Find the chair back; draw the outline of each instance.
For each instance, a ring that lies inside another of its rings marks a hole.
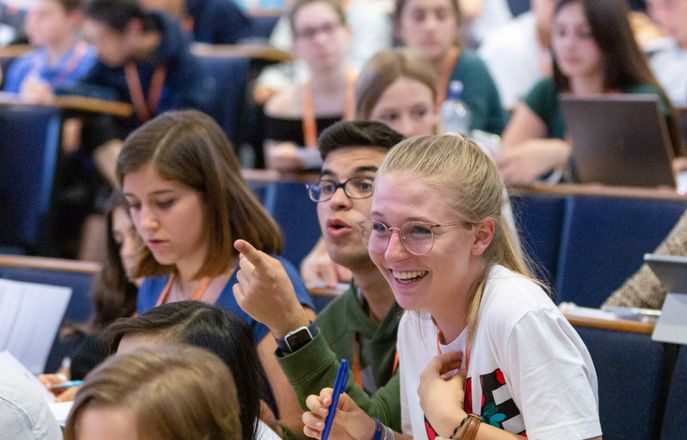
[[[661,440],[680,440],[687,439],[687,346],[680,347],[670,384],[662,426]]]
[[[42,237],[41,229],[50,206],[53,187],[56,161],[59,147],[61,119],[59,109],[29,106],[8,106],[0,108],[0,198],[2,205],[0,212],[0,246],[21,248],[29,252],[36,249]]]
[[[245,57],[230,57],[206,55],[194,55],[198,59],[205,76],[205,81],[208,87],[213,87],[216,91],[215,97],[207,111],[223,129],[231,142],[238,149],[241,137],[241,128],[239,122],[246,107],[246,93],[248,80],[250,60]]]
[[[669,233],[687,206],[686,201],[579,196],[569,198],[562,229],[559,261],[556,276],[555,294],[558,300],[574,302],[579,305],[589,307],[599,307],[603,301],[642,265],[644,254],[653,251]]]
[[[626,331],[576,326],[576,330],[588,348],[594,364],[598,381],[598,391],[600,419],[604,439],[626,439],[649,440],[654,439],[661,398],[661,389],[664,364],[664,345],[651,340],[651,335]]]

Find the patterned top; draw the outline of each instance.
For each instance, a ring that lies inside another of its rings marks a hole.
[[[643,264],[639,271],[631,277],[605,301],[603,305],[612,306],[636,307],[657,309],[661,308],[666,296],[666,291],[647,264]],[[653,253],[664,255],[675,256],[687,256],[687,210],[681,217],[668,236]]]

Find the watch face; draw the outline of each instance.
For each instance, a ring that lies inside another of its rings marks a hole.
[[[304,327],[287,336],[285,340],[289,347],[292,352],[297,350],[312,340],[312,335],[307,327]]]

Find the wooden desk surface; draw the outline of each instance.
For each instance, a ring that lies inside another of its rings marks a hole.
[[[18,44],[16,45],[12,45],[0,47],[0,59],[10,58],[16,58],[31,50],[33,48],[27,44]]]
[[[121,117],[130,117],[133,113],[133,107],[127,103],[112,101],[80,96],[65,96],[61,95],[55,97],[55,102],[51,104],[33,104],[22,99],[19,95],[11,93],[0,92],[0,106],[11,106],[16,105],[54,107],[64,109],[100,113]]]
[[[245,180],[249,182],[262,183],[311,183],[316,181],[319,177],[319,172],[284,173],[274,170],[252,169],[242,169],[242,174]]]
[[[648,199],[663,200],[670,200],[687,201],[687,196],[678,194],[675,189],[666,187],[653,188],[608,186],[599,184],[558,184],[554,185],[542,184],[531,184],[512,187],[509,192],[513,195],[524,194],[530,195],[534,194],[539,195],[572,196],[593,196]]]
[[[652,334],[656,323],[650,322],[642,322],[618,319],[604,319],[582,316],[578,316],[566,313],[565,316],[573,326],[578,326],[595,328],[609,330],[628,332],[647,334]]]
[[[99,273],[101,269],[101,265],[95,262],[71,260],[52,258],[9,255],[0,255],[0,267],[7,267],[57,271],[93,274]]]
[[[247,44],[225,45],[216,45],[204,43],[193,43],[191,47],[191,51],[194,55],[204,57],[231,58],[248,58],[276,62],[287,62],[293,60],[293,56],[289,53],[265,44]]]

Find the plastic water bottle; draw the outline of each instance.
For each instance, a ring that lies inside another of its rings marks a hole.
[[[441,106],[441,114],[443,129],[444,132],[457,132],[469,134],[471,119],[470,111],[462,99],[463,85],[460,81],[454,80],[450,82],[447,98]]]

